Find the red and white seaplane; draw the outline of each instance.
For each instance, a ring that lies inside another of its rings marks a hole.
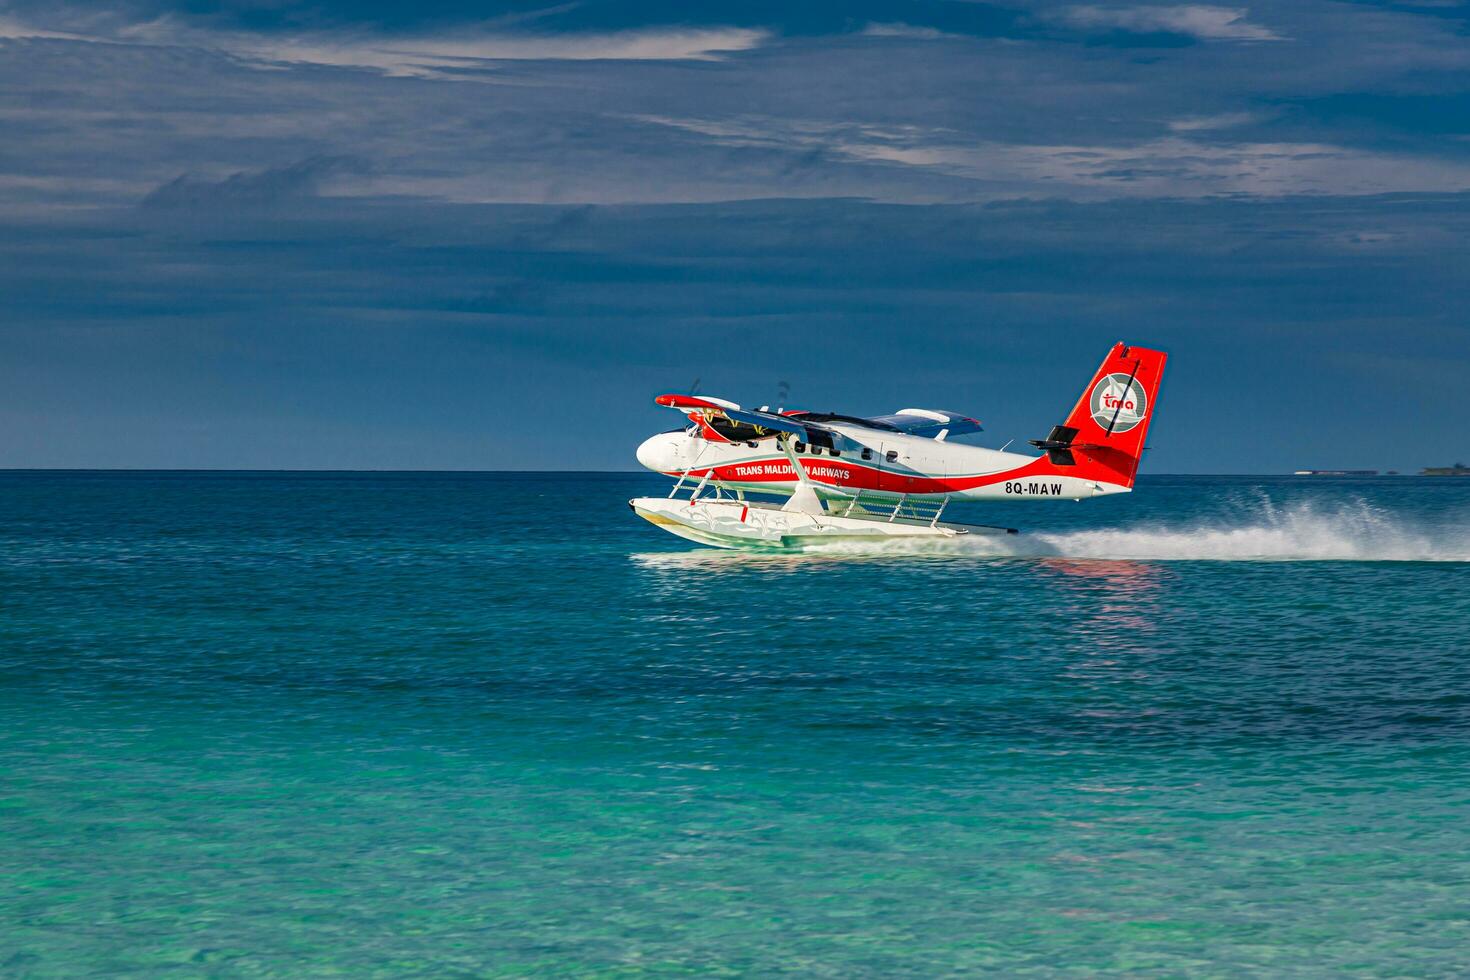
[[[1164,352],[1119,343],[1113,347],[1065,421],[1031,444],[1045,454],[1036,457],[948,441],[949,437],[982,431],[978,420],[953,412],[908,408],[887,416],[857,417],[828,413],[743,408],[727,400],[705,396],[666,394],[654,400],[689,417],[687,427],[649,437],[636,451],[641,465],[678,479],[668,497],[640,497],[629,501],[636,514],[682,537],[713,546],[796,549],[832,541],[878,541],[903,537],[950,538],[969,533],[1016,533],[1006,528],[942,523],[939,519],[949,500],[1078,500],[1132,490],[1167,358]],[[749,492],[786,496],[782,504],[749,499]]]

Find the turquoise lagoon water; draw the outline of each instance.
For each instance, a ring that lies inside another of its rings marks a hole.
[[[980,508],[950,516],[1016,524],[1039,533],[930,551],[757,556],[701,550],[633,517],[625,499],[666,485],[639,475],[7,474],[0,476],[0,967],[5,976],[633,976],[650,975],[936,976],[984,972],[1045,975],[1464,975],[1470,954],[1470,481],[1147,478],[1130,497]]]

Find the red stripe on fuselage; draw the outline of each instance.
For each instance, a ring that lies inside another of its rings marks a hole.
[[[939,494],[954,493],[1037,474],[1058,475],[1047,467],[1046,457],[1040,457],[1026,465],[998,473],[949,478],[882,470],[841,459],[803,458],[799,460],[812,482],[841,488],[862,489],[907,494]],[[789,461],[779,457],[721,464],[711,468],[690,470],[688,477],[701,479],[707,474],[715,481],[736,484],[792,484],[797,480]],[[680,476],[677,471],[669,476]]]

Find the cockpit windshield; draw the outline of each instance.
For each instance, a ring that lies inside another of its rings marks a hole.
[[[733,442],[754,441],[774,437],[778,434],[778,430],[770,429],[744,422],[734,421],[722,415],[715,415],[708,419],[709,426],[721,436]]]

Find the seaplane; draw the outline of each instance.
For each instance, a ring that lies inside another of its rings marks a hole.
[[[980,420],[954,412],[910,407],[872,418],[764,406],[754,410],[708,395],[659,394],[654,403],[684,413],[686,425],[648,438],[636,449],[642,466],[677,480],[667,497],[638,497],[628,501],[635,514],[683,538],[715,547],[796,550],[837,542],[882,542],[905,538],[952,539],[965,534],[1015,534],[1013,528],[941,522],[949,501],[1001,501],[1080,500],[1132,491],[1167,359],[1165,352],[1118,343],[1110,351],[1068,416],[1042,439],[1028,441],[1041,455],[1015,453],[949,440],[983,431]],[[775,502],[751,495],[776,496]]]

